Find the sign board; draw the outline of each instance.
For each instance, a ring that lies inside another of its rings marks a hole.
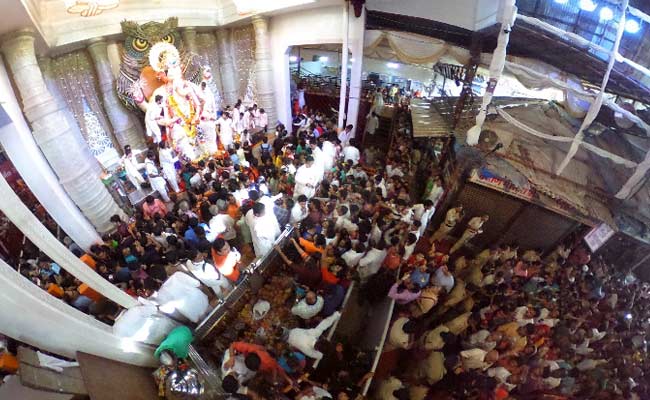
[[[590,249],[591,252],[594,253],[601,247],[614,235],[615,231],[606,224],[602,223],[594,228],[589,232],[585,235],[584,240]]]

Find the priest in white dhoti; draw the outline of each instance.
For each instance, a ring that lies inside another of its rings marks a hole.
[[[148,151],[144,162],[145,168],[149,182],[152,188],[157,191],[160,195],[163,201],[167,202],[171,201],[168,195],[165,179],[161,175],[158,168],[155,164],[155,156],[153,151]]]
[[[160,126],[165,124],[161,121],[163,121],[163,115],[162,103],[163,97],[160,95],[156,95],[154,101],[150,102],[147,107],[145,115],[145,120],[146,132],[147,136],[152,138],[153,143],[157,144],[161,142],[162,136]]]
[[[201,84],[201,90],[205,101],[200,119],[201,120],[199,126],[202,130],[205,144],[205,150],[210,154],[215,154],[218,150],[216,128],[216,106],[213,93],[207,86],[207,84],[204,80]]]
[[[253,205],[252,209],[247,212],[245,219],[251,231],[251,237],[253,242],[254,252],[257,257],[263,257],[270,252],[273,248],[275,241],[281,232],[277,219],[272,211],[267,214],[265,204],[258,202]]]
[[[145,167],[144,163],[138,162],[137,157],[138,154],[142,153],[142,150],[138,150],[132,151],[131,146],[127,144],[124,148],[124,154],[121,159],[122,165],[130,182],[132,183],[136,190],[141,190],[141,184],[145,182],[145,180],[140,171],[142,169]]]
[[[323,175],[318,175],[320,171],[318,169],[314,164],[314,158],[311,156],[307,156],[305,164],[299,167],[295,175],[295,181],[294,198],[297,198],[301,195],[305,195],[309,199],[315,195],[317,185],[322,176]]]
[[[230,117],[229,113],[224,112],[217,121],[217,124],[219,128],[219,139],[221,143],[225,150],[229,149],[233,144],[233,121]]]
[[[159,145],[159,159],[163,174],[165,178],[174,192],[180,192],[178,181],[177,172],[174,164],[178,161],[178,157],[173,153],[173,150],[168,147],[166,142],[161,142]]]

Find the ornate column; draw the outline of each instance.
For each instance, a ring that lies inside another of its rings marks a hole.
[[[358,131],[359,124],[358,122],[361,90],[362,88],[362,80],[364,37],[365,31],[366,12],[365,7],[361,11],[361,15],[358,17],[351,15],[349,20],[350,26],[349,30],[350,34],[349,43],[349,47],[353,60],[351,64],[349,96],[347,110],[347,123],[355,125],[353,130],[357,138],[361,138],[363,132]],[[363,114],[362,118],[366,118]]]
[[[115,79],[111,68],[111,64],[108,57],[107,42],[100,38],[91,40],[87,48],[93,60],[99,83],[105,111],[112,126],[114,135],[121,147],[120,152],[121,154],[125,145],[129,145],[134,149],[141,149],[145,147],[145,142],[144,138],[138,131],[128,116],[128,112],[120,102],[115,90]]]
[[[277,121],[277,116],[273,86],[272,58],[268,28],[268,18],[263,16],[256,15],[251,18],[255,32],[255,66],[258,104],[259,108],[263,108],[268,115],[269,127],[273,128]]]
[[[111,327],[98,321],[91,316],[83,313],[52,296],[26,279],[0,259],[0,324],[3,334],[50,352],[75,359],[77,352],[83,352],[130,364],[150,367],[158,364],[154,359],[152,347],[134,341],[130,339],[116,336]]]
[[[116,79],[119,73],[121,61],[121,51],[120,44],[115,41],[110,41],[107,45],[108,58],[113,76]]]
[[[69,110],[66,100],[60,90],[56,81],[57,77],[53,69],[52,59],[48,57],[39,57],[38,62],[42,72],[47,89],[61,108]],[[88,145],[87,139],[81,130],[80,125],[72,113],[67,112],[66,116],[71,126],[74,126],[75,136],[79,142],[79,146],[83,147]],[[103,167],[97,157],[92,157],[96,162],[90,162],[95,174],[99,176],[103,173]],[[119,162],[120,158],[118,153],[114,151],[111,157],[107,157],[103,160],[109,165]],[[114,147],[119,147],[116,141],[110,136],[111,132],[106,132],[110,139],[113,140]]]
[[[92,168],[92,162],[96,162],[85,145],[81,146],[74,131],[79,127],[69,122],[69,112],[58,104],[48,90],[36,60],[34,44],[35,38],[34,32],[30,30],[20,30],[5,38],[2,44],[2,50],[13,75],[16,86],[22,99],[24,112],[33,129],[33,135],[42,152],[57,175],[68,194],[99,232],[105,232],[111,229],[110,217],[115,214],[124,215],[123,211],[115,203],[107,189]]]
[[[95,229],[76,206],[60,184],[56,176],[34,140],[32,133],[25,120],[14,92],[4,63],[0,59],[0,104],[11,120],[8,125],[0,127],[0,143],[11,161],[29,188],[48,213],[68,236],[74,240],[81,248],[87,249],[93,244],[101,240]]]
[[[198,56],[197,37],[197,33],[194,27],[189,27],[184,29],[181,33],[185,50],[186,50]]]
[[[219,68],[220,70],[224,101],[226,105],[234,105],[237,99],[237,93],[233,59],[232,59],[230,31],[224,28],[220,28],[216,32],[218,43],[218,55],[220,64]]]

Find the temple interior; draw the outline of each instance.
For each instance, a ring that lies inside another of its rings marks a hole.
[[[2,0],[0,42],[0,400],[298,399],[455,400],[650,400],[650,4],[647,0],[210,0]]]

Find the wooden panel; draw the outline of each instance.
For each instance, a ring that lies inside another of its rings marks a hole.
[[[77,357],[85,384],[91,400],[159,400],[158,393],[152,374],[153,369],[139,367],[84,353],[77,353]]]
[[[502,234],[508,227],[524,205],[522,201],[490,189],[479,186],[468,182],[461,190],[457,200],[452,206],[456,206],[461,203],[465,210],[465,218],[452,233],[453,236],[460,236],[470,218],[486,214],[491,218],[483,226],[483,233],[479,235],[469,242],[472,246],[481,249],[498,242],[502,236]]]
[[[521,249],[540,249],[544,251],[555,244],[560,240],[570,231],[574,229],[575,225],[574,221],[553,212],[531,204],[528,204],[523,211],[504,234],[502,241],[506,243],[514,242],[518,243]]]

